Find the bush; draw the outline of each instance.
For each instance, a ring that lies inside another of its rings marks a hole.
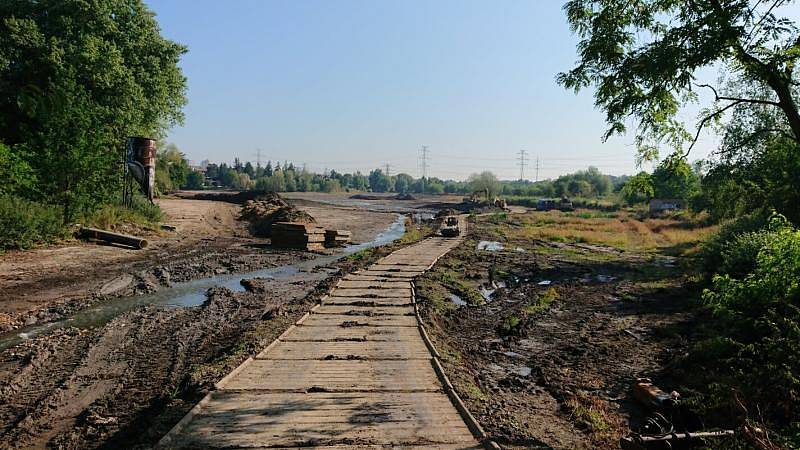
[[[771,234],[768,238],[761,235],[763,246],[757,252],[751,273],[738,279],[730,275],[715,275],[712,288],[703,292],[703,300],[718,320],[712,325],[718,335],[712,338],[725,343],[724,350],[706,355],[707,360],[700,363],[717,371],[717,385],[728,385],[725,390],[715,389],[713,385],[707,388],[718,397],[730,397],[730,386],[738,391],[751,411],[761,411],[766,421],[796,445],[800,445],[800,440],[792,437],[793,431],[786,432],[800,414],[800,313],[800,232],[788,226],[784,218],[777,216],[772,218],[768,230]],[[755,245],[742,250],[734,259],[747,259],[754,249]],[[748,235],[741,234],[742,241]]]
[[[158,206],[149,202],[140,195],[134,195],[132,202],[131,207],[124,206],[120,203],[112,203],[104,205],[97,210],[83,218],[83,221],[86,225],[107,230],[114,230],[121,224],[132,224],[140,226],[151,226],[162,220],[163,214]]]
[[[0,250],[13,249],[26,249],[38,244],[51,242],[65,236],[66,230],[63,225],[60,207],[31,201],[12,195],[0,195]]]
[[[755,260],[755,255],[752,251],[754,246],[749,246],[741,236],[762,231],[766,228],[768,221],[768,216],[762,212],[741,217],[735,220],[727,222],[720,227],[719,231],[702,244],[700,253],[702,270],[709,279],[715,274],[723,274],[725,270],[731,270],[735,273],[742,274],[741,270],[753,267]],[[758,236],[760,243],[763,237]]]

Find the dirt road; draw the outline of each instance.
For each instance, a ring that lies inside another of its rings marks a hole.
[[[332,445],[383,446],[424,445],[437,448],[481,448],[445,392],[436,372],[433,357],[426,346],[415,311],[411,280],[425,271],[442,255],[458,244],[459,239],[433,237],[388,255],[364,270],[345,276],[328,296],[306,316],[255,357],[248,360],[217,384],[217,389],[200,402],[160,443],[162,448],[299,447],[327,447]],[[462,231],[467,221],[462,220]]]

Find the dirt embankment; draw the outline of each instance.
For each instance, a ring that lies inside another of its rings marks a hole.
[[[618,437],[638,427],[645,413],[631,397],[631,384],[637,377],[648,376],[668,392],[673,388],[661,373],[668,360],[685,349],[693,318],[690,305],[693,292],[687,289],[687,276],[668,259],[642,254],[623,252],[608,247],[549,243],[527,239],[505,240],[504,228],[515,224],[496,223],[490,217],[479,217],[467,240],[444,258],[417,283],[423,315],[449,376],[470,409],[491,436],[505,448],[540,448],[573,449],[618,448]],[[480,240],[499,241],[505,246],[501,251],[477,250]]]

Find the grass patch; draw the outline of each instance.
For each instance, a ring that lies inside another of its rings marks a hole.
[[[580,391],[566,399],[565,406],[570,414],[570,419],[579,427],[587,430],[592,436],[593,441],[599,446],[605,447],[614,444],[622,433],[621,422],[618,418],[614,417],[606,402],[597,397],[585,392]]]
[[[67,230],[63,225],[61,211],[59,207],[27,200],[13,195],[0,195],[0,252],[9,249],[27,249],[37,245],[50,243],[67,236]]]
[[[465,393],[468,397],[470,399],[477,402],[484,402],[488,400],[487,394],[482,391],[478,386],[470,382],[466,382],[463,387]]]
[[[537,295],[535,299],[525,306],[522,310],[525,314],[536,314],[548,310],[553,302],[559,298],[557,291],[551,287],[541,295]]]
[[[629,251],[652,251],[661,249],[681,247],[688,252],[717,228],[689,218],[651,219],[638,219],[628,212],[611,213],[588,210],[579,210],[574,212],[551,211],[545,212],[532,212],[522,215],[515,215],[515,226],[509,227],[493,214],[483,219],[488,231],[511,241],[521,241],[540,240],[567,243],[581,243],[607,246]]]
[[[160,208],[141,197],[138,196],[133,198],[132,207],[126,207],[119,203],[113,203],[104,205],[96,211],[82,218],[82,223],[88,226],[108,230],[115,230],[125,226],[133,226],[144,229],[157,229],[158,223],[163,220],[163,214]]]

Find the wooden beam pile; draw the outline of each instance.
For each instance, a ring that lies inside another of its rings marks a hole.
[[[347,230],[332,230],[328,229],[330,230],[325,230],[325,247],[339,247],[344,246],[351,241],[351,232]]]
[[[326,233],[324,229],[313,224],[306,223],[284,222],[276,222],[271,225],[271,242],[273,247],[303,249],[313,251],[323,250],[325,242]]]

